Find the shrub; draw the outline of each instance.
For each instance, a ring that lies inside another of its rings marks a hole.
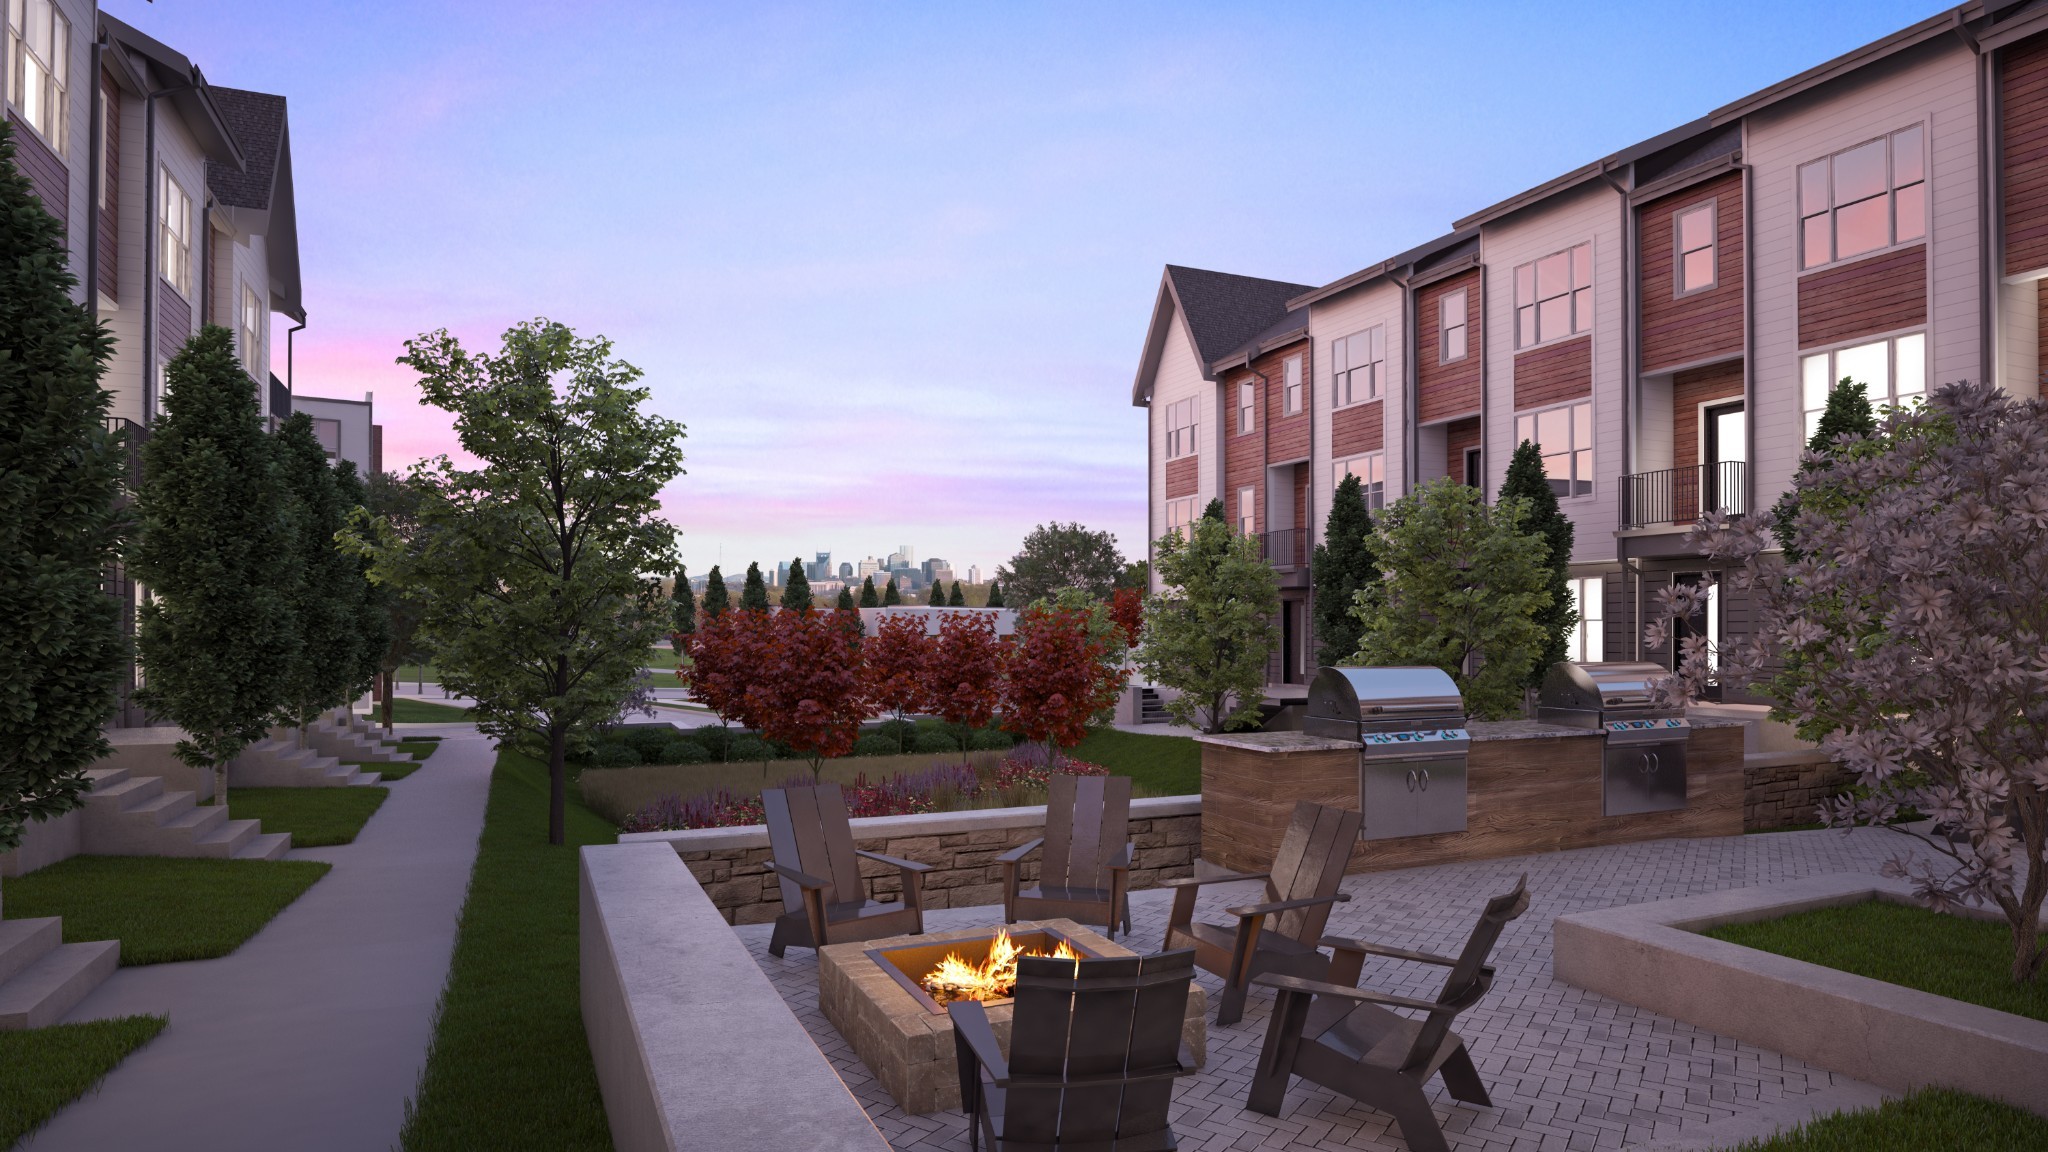
[[[874,734],[888,738],[899,751],[911,750],[920,729],[914,721],[895,719],[878,724],[873,730]]]
[[[640,753],[628,744],[621,742],[600,744],[595,753],[594,762],[597,766],[607,768],[635,766],[644,762]]]
[[[990,728],[976,730],[969,735],[969,748],[976,750],[999,750],[1012,748],[1015,744],[1014,738],[1010,733],[997,729]]]
[[[910,751],[923,754],[942,754],[961,750],[958,742],[941,732],[934,730],[924,730],[917,733]]]
[[[696,764],[705,762],[710,758],[703,745],[695,741],[686,739],[675,739],[664,745],[659,754],[659,763],[668,764]]]
[[[723,760],[729,757],[731,745],[735,738],[732,730],[724,726],[696,728],[687,732],[685,738],[693,740],[703,747],[709,758]]]
[[[897,754],[902,748],[895,737],[875,732],[870,732],[859,737],[853,746],[852,756],[873,756]]]
[[[744,735],[733,739],[727,749],[726,760],[739,762],[774,759],[774,751],[769,743],[753,735]]]

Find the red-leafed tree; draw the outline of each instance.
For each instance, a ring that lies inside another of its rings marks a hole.
[[[967,730],[986,726],[993,718],[1000,699],[1003,671],[1003,642],[998,638],[992,613],[947,613],[927,660],[924,678],[924,708],[953,725],[965,748]]]
[[[771,625],[768,612],[758,610],[731,610],[704,617],[695,632],[678,638],[688,641],[689,664],[677,669],[677,676],[687,685],[693,697],[727,722],[753,728],[760,717],[750,708],[748,690],[757,677],[764,641]]]
[[[921,615],[900,614],[881,616],[876,632],[863,640],[863,676],[869,701],[873,707],[891,712],[897,720],[926,704],[928,666],[936,646]]]
[[[823,760],[850,753],[870,707],[862,676],[862,639],[858,612],[845,610],[823,611],[791,608],[769,616],[752,683],[747,688],[748,705],[765,737],[785,743],[809,758],[814,778],[821,773]]]
[[[1084,740],[1091,717],[1115,704],[1129,673],[1109,659],[1118,634],[1112,630],[1091,628],[1091,611],[1082,607],[1034,605],[1021,613],[1005,663],[1002,702],[1004,728],[1022,738],[1043,743],[1056,752]]]
[[[1123,637],[1127,648],[1136,648],[1141,641],[1144,610],[1144,591],[1135,587],[1121,587],[1114,590],[1109,607],[1111,617]]]

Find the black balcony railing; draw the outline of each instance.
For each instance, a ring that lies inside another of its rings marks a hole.
[[[1291,570],[1305,567],[1307,560],[1306,551],[1307,533],[1299,529],[1281,529],[1267,532],[1261,535],[1263,554],[1268,563],[1278,570]]]
[[[1733,516],[1746,512],[1744,462],[1725,461],[1711,464],[1621,476],[1620,481],[1619,526],[1622,530],[1689,526],[1705,515],[1717,512]]]

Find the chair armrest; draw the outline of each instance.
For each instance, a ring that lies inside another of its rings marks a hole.
[[[948,1014],[958,1036],[965,1040],[982,1066],[987,1069],[997,1087],[1006,1087],[1009,1082],[1009,1071],[999,1043],[990,1026],[984,1005],[980,1001],[962,1000],[947,1005]]]
[[[856,849],[856,854],[861,857],[895,867],[904,871],[925,872],[932,870],[932,866],[902,859],[871,851]]]
[[[1324,936],[1319,943],[1324,946],[1367,955],[1374,955],[1451,967],[1456,965],[1457,960],[1428,953],[1376,944],[1354,938]]]
[[[1020,862],[1043,845],[1044,841],[1043,836],[1031,840],[996,857],[998,863],[1008,865]]]
[[[1204,877],[1187,877],[1164,880],[1158,886],[1167,888],[1198,887],[1209,884],[1253,880],[1264,880],[1269,878],[1269,874],[1228,873]]]
[[[1291,910],[1338,902],[1348,902],[1351,898],[1349,894],[1337,893],[1329,896],[1304,898],[1292,900],[1235,907],[1226,909],[1227,914],[1241,918]]]
[[[1128,870],[1131,866],[1135,850],[1134,842],[1127,842],[1107,864],[1113,870]]]
[[[771,860],[764,862],[766,868],[808,890],[821,890],[830,886],[829,882],[810,875],[793,868],[781,865]]]
[[[1433,1012],[1449,1007],[1438,1002],[1384,994],[1362,989],[1293,977],[1268,973],[1254,977],[1252,983],[1286,991],[1318,995],[1328,995],[1363,1003],[1368,1003]]]

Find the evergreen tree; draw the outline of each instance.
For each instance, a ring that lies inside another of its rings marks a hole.
[[[344,698],[340,703],[352,708],[355,701],[368,691],[381,673],[394,636],[391,607],[397,591],[369,579],[370,558],[340,544],[340,537],[334,537],[335,546],[348,578],[341,581],[355,633],[352,648],[354,667],[344,679]],[[366,512],[370,500],[368,489],[349,460],[337,460],[332,467],[344,528]]]
[[[1355,612],[1358,591],[1382,576],[1372,549],[1373,523],[1358,476],[1348,473],[1337,485],[1326,522],[1324,541],[1315,547],[1312,557],[1313,608],[1318,663],[1327,666],[1355,664],[1363,627]]]
[[[1822,455],[1831,454],[1834,443],[1839,436],[1868,437],[1876,433],[1877,421],[1862,384],[1845,375],[1830,390],[1826,405],[1813,435],[1807,443],[1807,451]],[[1788,562],[1796,562],[1801,556],[1794,543],[1795,527],[1801,508],[1796,485],[1786,491],[1772,510],[1772,531]],[[1813,468],[1802,461],[1798,474],[1805,475],[1812,473]]]
[[[302,746],[305,740],[304,729],[328,709],[347,703],[360,660],[357,584],[362,580],[361,560],[340,550],[335,539],[347,521],[335,473],[314,433],[311,417],[302,411],[287,418],[268,441],[276,456],[277,474],[286,496],[295,557],[287,589],[297,641],[295,657],[275,670],[280,698],[278,722],[299,727]]]
[[[855,600],[850,589],[842,587],[838,597],[836,607],[840,610],[856,610]]]
[[[893,606],[901,604],[902,600],[898,590],[895,578],[891,575],[885,587],[881,602],[883,606]]]
[[[930,606],[945,606],[947,600],[944,581],[940,580],[935,580],[928,591],[926,603]]]
[[[998,608],[1005,607],[1003,592],[999,581],[991,579],[989,587],[988,597],[985,603],[985,607]]]
[[[227,329],[209,324],[167,365],[163,410],[143,448],[143,478],[138,500],[140,532],[130,566],[151,595],[139,612],[138,655],[149,676],[137,699],[185,731],[176,753],[186,764],[215,771],[217,803],[226,804],[226,763],[262,737],[282,702],[280,671],[295,665],[299,643],[290,600],[299,558],[275,452],[262,428],[254,382],[244,371]]]
[[[791,564],[788,581],[784,588],[780,601],[781,607],[800,611],[810,609],[813,605],[812,597],[808,581],[800,557]]]
[[[715,564],[709,571],[706,590],[703,597],[702,612],[706,619],[714,619],[722,615],[729,607],[729,592],[719,566]]]
[[[767,611],[769,604],[765,583],[757,562],[750,562],[744,580],[740,601],[740,607],[745,610]]]
[[[965,596],[960,582],[956,579],[953,584],[947,603],[950,607],[962,607],[966,606]]]
[[[696,625],[696,601],[685,566],[678,566],[671,597],[672,607],[671,625],[673,637],[671,643],[677,655],[681,655],[686,644],[683,638],[694,632]]]
[[[1539,687],[1550,665],[1569,658],[1570,641],[1580,617],[1570,589],[1570,566],[1575,526],[1562,512],[1547,477],[1539,447],[1524,439],[1513,453],[1498,497],[1501,502],[1517,497],[1528,506],[1521,530],[1540,536],[1548,548],[1546,587],[1550,595],[1550,603],[1536,612],[1533,618],[1544,634],[1541,650],[1526,679],[1529,687]]]
[[[0,853],[16,847],[26,821],[51,819],[82,805],[87,767],[110,750],[102,728],[113,712],[127,654],[116,600],[103,592],[102,581],[115,559],[126,518],[114,505],[125,461],[123,443],[105,427],[109,398],[99,379],[112,355],[112,339],[87,310],[68,299],[73,286],[60,222],[47,213],[14,163],[10,123],[0,117],[0,615],[5,615],[8,676],[0,701]]]
[[[1205,507],[1202,514],[1203,518],[1222,523],[1228,523],[1225,513],[1223,501],[1219,498],[1213,498]]]
[[[871,575],[863,578],[863,583],[859,598],[859,607],[866,608],[880,607],[880,600],[874,586]]]

